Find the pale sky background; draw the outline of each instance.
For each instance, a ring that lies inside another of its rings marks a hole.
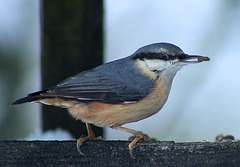
[[[177,73],[167,102],[160,112],[151,117],[141,121],[125,125],[127,127],[139,130],[159,140],[190,141],[214,140],[215,136],[221,133],[234,135],[238,140],[240,136],[239,124],[240,112],[239,107],[240,101],[240,68],[239,64],[240,60],[240,1],[236,0],[198,0],[194,1],[188,0],[177,1],[157,0],[114,0],[105,0],[105,62],[110,61],[130,55],[140,47],[154,42],[170,42],[180,47],[185,53],[202,55],[210,57],[212,61],[187,66]],[[40,47],[39,2],[30,0],[0,0],[0,65],[5,61],[7,65],[18,66],[23,75],[19,77],[18,83],[12,78],[12,84],[7,84],[8,77],[16,75],[13,71],[0,70],[0,113],[0,139],[17,139],[26,137],[40,131],[39,110],[39,104],[28,104],[12,108],[8,105],[16,99],[26,94],[40,89]],[[130,134],[106,128],[106,139],[127,139]],[[15,84],[21,89],[12,89]],[[8,101],[4,100],[8,96]],[[62,139],[58,137],[54,139]]]

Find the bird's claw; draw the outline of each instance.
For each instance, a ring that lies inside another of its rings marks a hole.
[[[82,146],[83,141],[80,139],[78,140],[77,141],[77,149],[80,154],[84,156],[87,156],[81,151],[80,147]]]
[[[135,159],[135,157],[133,155],[132,151],[134,147],[135,143],[137,143],[139,140],[144,141],[149,141],[150,138],[142,133],[140,132],[138,132],[135,136],[134,140],[132,140],[132,141],[129,145],[129,151],[131,158]]]

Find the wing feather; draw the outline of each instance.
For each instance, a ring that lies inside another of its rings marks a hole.
[[[82,72],[78,74],[63,81],[54,87],[46,90],[33,93],[28,95],[28,96],[18,100],[12,104],[17,104],[34,101],[41,99],[54,98],[56,97],[69,100],[84,101],[97,101],[112,104],[128,103],[132,103],[140,100],[149,94],[154,86],[154,82],[150,80],[145,76],[134,65],[134,60],[130,57],[127,58],[104,64],[93,69],[88,71]]]

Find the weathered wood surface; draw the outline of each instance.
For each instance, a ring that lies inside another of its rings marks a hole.
[[[132,159],[129,154],[128,147],[129,142],[125,141],[86,141],[82,147],[82,152],[86,154],[86,156],[80,155],[76,149],[76,141],[0,141],[0,166],[82,166],[86,167],[91,166],[129,166],[133,167],[146,166],[214,166],[223,167],[232,166],[230,167],[240,166],[240,142],[223,142],[219,143],[205,142],[178,143],[170,142],[138,142],[135,146],[133,153],[136,158]]]

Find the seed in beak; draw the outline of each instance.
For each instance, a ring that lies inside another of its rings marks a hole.
[[[208,57],[199,57],[198,60],[199,62],[206,61],[210,61],[210,58]]]

